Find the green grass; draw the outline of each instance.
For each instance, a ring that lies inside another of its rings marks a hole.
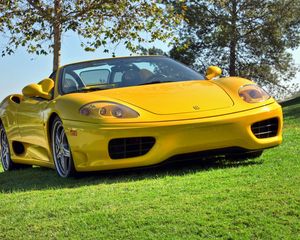
[[[0,170],[0,239],[165,239],[300,239],[300,103],[285,107],[284,142],[280,147],[268,150],[258,159],[244,162],[232,163],[224,161],[213,163],[197,163],[179,164],[152,169],[110,173],[100,173],[88,174],[77,179],[59,179],[53,170],[35,168],[6,173]]]

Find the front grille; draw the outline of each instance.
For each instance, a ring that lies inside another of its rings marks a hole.
[[[124,138],[112,139],[109,143],[109,154],[111,159],[122,159],[127,158],[136,157],[144,155],[149,152],[154,145],[155,143],[155,138],[151,137],[133,137],[131,138]]]
[[[278,132],[278,125],[279,123],[278,118],[273,118],[271,119],[270,119],[254,123],[251,127],[251,129],[254,135],[258,138],[267,138],[276,136]]]

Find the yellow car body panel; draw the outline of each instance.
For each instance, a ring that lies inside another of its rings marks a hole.
[[[160,163],[174,156],[182,154],[235,147],[254,151],[276,146],[282,142],[282,127],[283,121],[281,108],[273,98],[257,103],[247,103],[239,95],[239,90],[242,86],[254,83],[246,79],[235,77],[222,78],[215,80],[198,80],[182,82],[173,82],[154,85],[135,86],[83,93],[73,93],[61,95],[58,88],[59,74],[62,68],[57,72],[54,91],[52,100],[29,98],[16,94],[8,97],[0,104],[0,118],[9,139],[12,160],[18,163],[33,164],[50,167],[54,167],[51,146],[50,132],[52,116],[58,116],[62,120],[71,149],[76,171],[86,171],[103,170],[147,166]],[[136,157],[121,159],[112,159],[109,154],[108,147],[110,140],[115,139],[134,137],[155,137],[155,144],[146,154]],[[125,119],[111,118],[95,119],[80,114],[80,109],[87,104],[100,101],[107,102],[112,102],[124,105],[139,113],[139,117]],[[251,124],[271,118],[278,118],[278,131],[276,136],[262,139],[256,138],[251,129]],[[18,152],[18,143],[22,143],[23,151]]]
[[[221,149],[229,147],[239,147],[251,150],[255,150],[275,146],[282,142],[281,131],[274,137],[266,139],[257,139],[251,131],[250,126],[255,122],[276,116],[280,117],[282,113],[281,108],[277,103],[272,103],[261,108],[253,109],[249,111],[232,114],[206,118],[175,121],[155,122],[142,123],[110,124],[100,125],[67,120],[63,121],[67,129],[69,143],[72,147],[73,156],[78,171],[84,171],[103,170],[143,166],[157,164],[176,155],[216,149]],[[109,141],[116,138],[139,137],[142,136],[152,136],[156,138],[156,143],[149,153],[143,156],[118,160],[111,159],[107,151],[107,146]],[[76,130],[78,134],[74,137],[70,133],[71,130]],[[279,123],[282,124],[282,118]]]

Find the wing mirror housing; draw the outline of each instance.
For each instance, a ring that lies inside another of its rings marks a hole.
[[[54,87],[54,81],[48,77],[37,84],[31,84],[23,88],[22,92],[25,97],[38,97],[49,100],[52,98],[51,90],[52,91]]]
[[[216,66],[209,66],[206,72],[206,78],[207,80],[211,80],[215,78],[220,76],[222,73],[222,69]]]

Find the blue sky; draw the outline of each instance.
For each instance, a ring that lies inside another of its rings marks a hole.
[[[20,48],[15,54],[10,56],[0,57],[0,101],[9,94],[16,93],[20,93],[23,87],[31,83],[35,83],[50,75],[52,68],[52,55],[42,56],[31,55],[26,53],[25,49]],[[103,53],[103,49],[100,49],[93,53],[84,51],[80,46],[80,40],[77,36],[71,35],[65,35],[63,39],[62,54],[62,64],[65,64],[78,61],[98,58],[111,57],[111,53]],[[116,56],[126,56],[130,54],[130,52],[120,45],[116,50]],[[300,65],[300,48],[293,52],[296,63]],[[166,50],[168,50],[166,43],[156,42],[155,46]],[[300,83],[300,72],[294,81]],[[151,45],[147,45],[144,47],[151,47]],[[0,41],[4,39],[0,39]]]

